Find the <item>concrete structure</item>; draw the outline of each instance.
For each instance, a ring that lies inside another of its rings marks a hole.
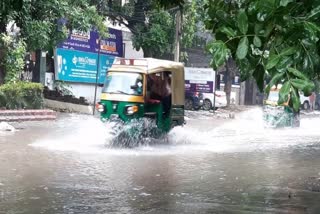
[[[57,115],[55,111],[46,109],[43,109],[39,110],[1,110],[0,113],[0,122],[12,122],[17,121],[15,122],[26,121],[32,121],[51,120],[55,120]]]
[[[86,114],[93,114],[93,106],[89,106],[81,105],[70,103],[62,102],[54,100],[50,100],[46,99],[44,101],[44,106],[48,108],[53,109],[57,111],[70,112]]]
[[[241,87],[238,85],[233,85],[231,91],[231,93],[235,93],[235,100],[234,104],[237,105],[242,105],[240,98],[241,96],[240,97],[241,91]],[[220,91],[224,91],[224,84],[220,84]],[[231,97],[232,99],[232,96]]]

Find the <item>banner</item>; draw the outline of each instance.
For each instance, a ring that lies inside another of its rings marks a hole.
[[[73,50],[63,49],[57,48],[55,55],[56,79],[71,82],[96,83],[97,68],[98,58],[98,54]],[[99,64],[99,68],[98,83],[102,84],[104,82],[107,70],[111,67],[115,57],[102,54],[100,54]]]
[[[108,28],[108,38],[100,39],[97,31],[92,31],[86,32],[74,30],[71,31],[67,39],[58,45],[55,52],[55,69],[56,79],[59,80],[71,82],[92,83],[96,83],[97,67],[98,66],[99,68],[98,83],[103,84],[107,71],[111,66],[115,57],[123,57],[123,46],[122,31],[110,28]],[[97,65],[98,62],[98,54],[99,56],[99,66]]]
[[[213,81],[204,81],[198,82],[200,81],[195,81],[185,80],[185,91],[188,92],[194,92],[209,93],[213,93],[214,89],[214,85]]]
[[[99,36],[98,32],[94,31],[85,32],[76,30],[72,30],[69,35],[68,38],[57,46],[58,48],[76,50],[86,52],[95,53],[99,53]],[[100,53],[121,57],[123,56],[123,44],[122,31],[110,28],[108,28],[108,38],[102,38],[100,41]]]
[[[188,92],[194,92],[209,93],[213,93],[215,88],[215,72],[213,69],[205,68],[195,68],[185,67],[185,91]]]

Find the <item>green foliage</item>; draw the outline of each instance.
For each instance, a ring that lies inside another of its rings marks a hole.
[[[149,25],[144,25],[140,24],[135,27],[136,34],[133,35],[133,43],[134,47],[139,51],[141,47],[145,52],[145,56],[147,51],[149,51],[149,56],[157,57],[161,56],[166,53],[170,53],[172,50],[172,41],[174,41],[174,25],[172,17],[169,13],[163,10],[152,10],[148,16],[149,21]]]
[[[95,26],[103,37],[106,33],[106,28],[103,22],[105,17],[99,15],[96,9],[96,5],[91,5],[89,0],[57,0],[53,1],[41,0],[16,1],[6,0],[3,4],[6,11],[0,9],[0,23],[8,24],[9,21],[14,21],[21,29],[21,35],[27,43],[29,50],[43,49],[48,50],[54,47],[57,43],[66,38],[68,32],[67,29],[77,28],[77,29],[86,31]],[[59,22],[62,18],[68,21],[63,24]],[[16,6],[8,6],[14,2],[15,2]]]
[[[55,80],[54,85],[55,90],[59,91],[62,95],[72,95],[72,91],[68,88],[72,88],[69,84],[63,81],[56,81]]]
[[[43,87],[42,85],[38,83],[22,82],[18,82],[14,83],[10,83],[4,84],[0,86],[0,107],[4,107],[7,109],[38,109],[42,108],[43,102]]]
[[[5,94],[1,91],[0,92],[0,110],[2,106],[3,108],[6,104],[6,98]]]
[[[97,13],[95,6],[90,6],[87,0],[71,1],[73,0],[62,0],[54,1],[36,0],[38,1],[33,1],[29,4],[24,4],[25,13],[24,22],[22,22],[23,28],[23,32],[29,43],[29,47],[33,49],[47,49],[53,46],[62,39],[66,37],[68,32],[67,29],[75,28],[81,30],[87,31],[93,26],[97,27],[101,35],[106,35],[106,29],[103,23],[104,18]],[[68,21],[64,24],[58,24],[58,20],[62,18]],[[33,11],[37,14],[32,13]]]
[[[216,41],[225,45],[227,52],[225,48],[216,49],[220,53],[211,52],[212,58],[212,66],[217,67],[221,66],[226,62],[221,60],[221,56],[228,52],[236,61],[241,73],[242,80],[251,76],[255,78],[260,89],[263,89],[266,77],[271,80],[265,89],[268,94],[271,86],[281,83],[285,86],[280,92],[280,100],[283,101],[288,97],[292,98],[289,104],[297,111],[299,107],[299,91],[301,91],[306,95],[310,94],[314,87],[312,80],[318,76],[320,71],[320,2],[317,0],[304,1],[282,0],[235,0],[223,1],[209,0],[205,6],[207,15],[206,20],[206,27],[214,33]]]
[[[0,34],[0,43],[5,50],[4,53],[5,53],[4,58],[2,62],[6,71],[5,82],[6,83],[14,82],[19,80],[19,74],[23,71],[24,63],[24,59],[26,52],[26,46],[24,41],[20,40],[17,41],[14,37],[6,35],[7,34]]]
[[[145,57],[164,57],[168,54],[172,54],[174,50],[175,37],[175,15],[180,8],[183,14],[182,22],[181,41],[180,45],[182,49],[189,47],[194,43],[196,29],[196,25],[198,18],[197,10],[199,9],[198,0],[194,0],[186,2],[178,0],[179,1],[163,1],[141,0],[130,0],[122,6],[116,1],[110,1],[109,8],[109,12],[105,14],[112,20],[119,22],[129,28],[133,34],[133,47],[138,50],[143,49]],[[187,58],[186,52],[182,53],[182,60]],[[180,5],[184,7],[177,7],[175,7]]]
[[[157,3],[161,6],[166,8],[174,6],[181,6],[186,2],[183,0],[156,0]]]

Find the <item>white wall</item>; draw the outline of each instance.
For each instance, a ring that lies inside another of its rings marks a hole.
[[[123,57],[128,58],[135,59],[139,58],[143,58],[144,55],[142,50],[138,51],[137,51],[133,48],[132,41],[123,41],[125,44],[125,56]]]
[[[94,103],[95,85],[93,84],[75,83],[68,83],[70,86],[69,90],[72,92],[75,97],[85,97],[88,101],[91,105],[92,104]],[[102,87],[97,86],[97,101],[101,100],[100,99],[100,98]]]

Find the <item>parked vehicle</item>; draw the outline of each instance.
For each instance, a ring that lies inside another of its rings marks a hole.
[[[227,105],[226,93],[223,91],[216,91],[213,93],[204,93],[203,96],[203,109],[205,110],[209,110],[213,108],[213,103],[216,109],[217,108],[226,107]],[[230,102],[231,104],[235,104],[236,95],[235,92],[231,92]],[[215,95],[215,99],[214,97]]]
[[[203,94],[198,92],[186,92],[185,95],[185,109],[188,110],[199,110],[203,105]]]
[[[270,91],[269,96],[264,101],[263,113],[263,117],[265,122],[265,126],[268,127],[276,128],[283,127],[299,127],[300,125],[300,111],[296,112],[288,105],[290,100],[290,99],[286,102],[282,104],[278,104],[279,94],[279,90],[280,92],[281,85],[278,85],[278,87],[273,86]]]
[[[316,94],[315,106],[315,110],[320,110],[320,94]]]
[[[303,110],[309,110],[311,105],[310,106],[310,102],[309,97],[304,96],[303,93],[298,93],[300,94],[301,108]]]

